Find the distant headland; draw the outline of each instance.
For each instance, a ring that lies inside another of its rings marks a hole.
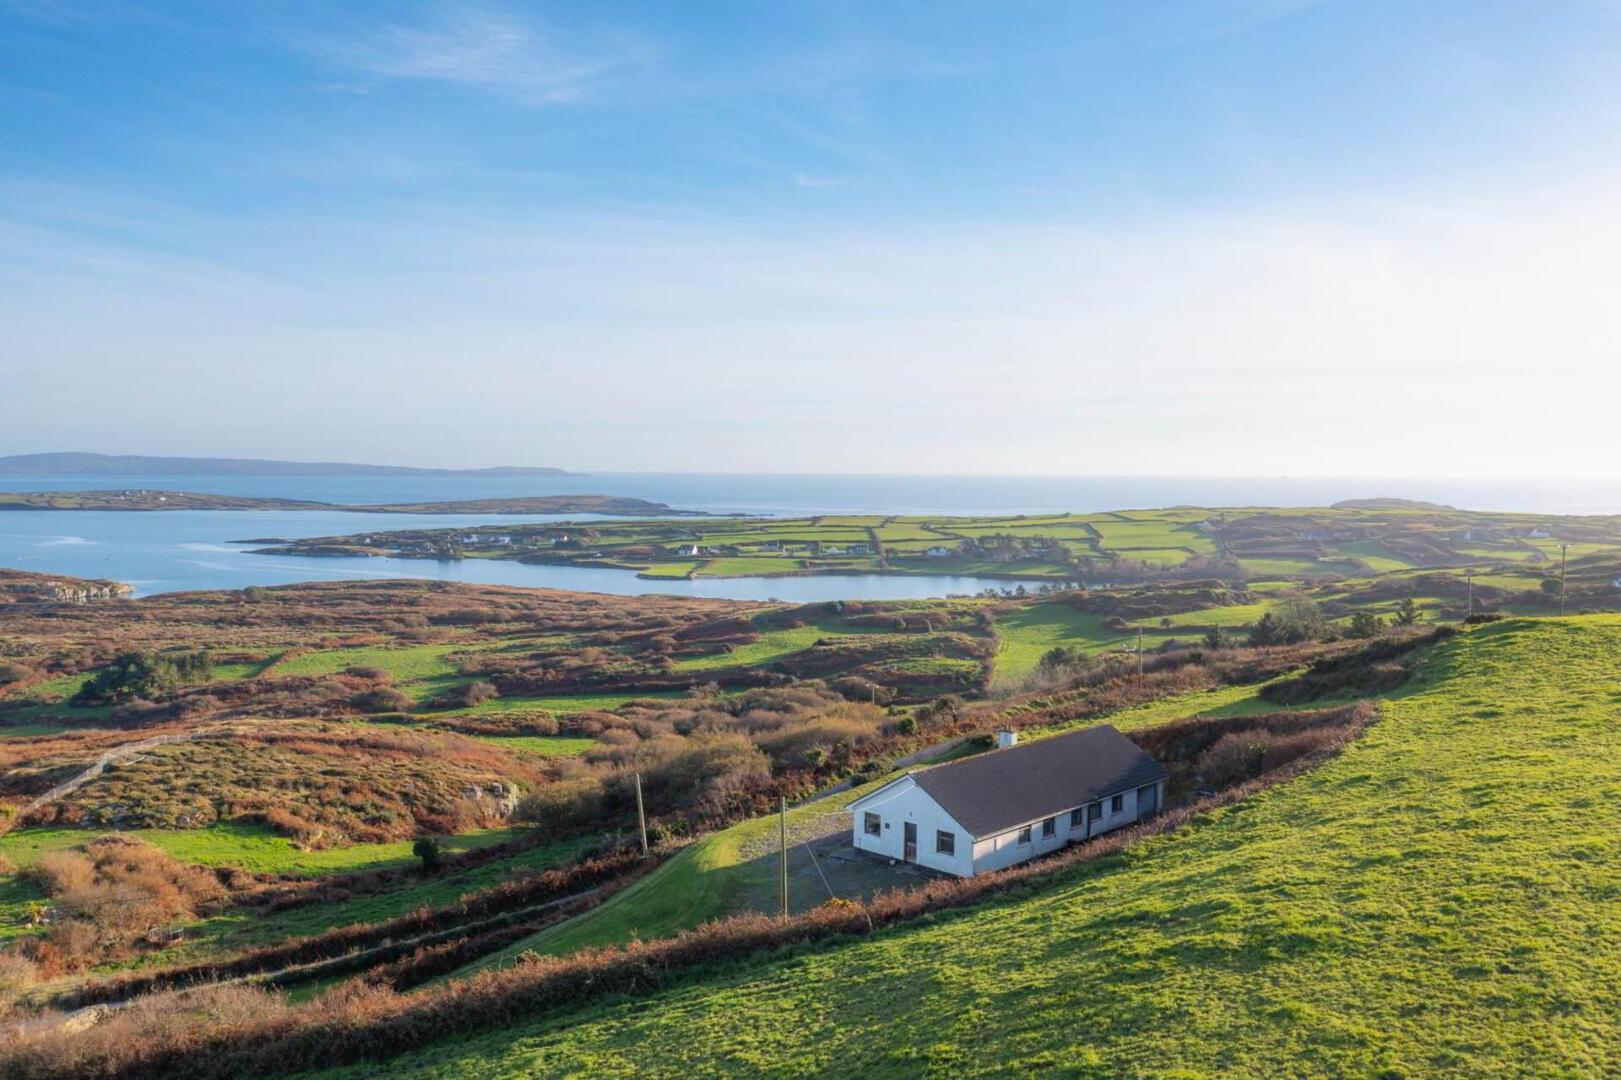
[[[287,476],[315,477],[420,476],[455,477],[536,477],[576,475],[557,468],[508,466],[468,469],[427,468],[330,462],[296,462],[260,459],[137,456],[79,452],[26,454],[0,457],[0,476],[57,476],[80,475],[111,476]]]
[[[633,498],[598,495],[564,495],[357,505],[303,500],[222,495],[150,489],[86,491],[0,492],[0,511],[180,511],[184,510],[275,511],[338,511],[383,514],[490,514],[494,515],[573,514],[656,517],[677,516],[714,516],[703,511],[679,510],[662,503]]]

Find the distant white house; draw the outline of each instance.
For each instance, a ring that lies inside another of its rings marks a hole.
[[[1551,534],[1546,530],[1538,528],[1533,528],[1526,534],[1529,538],[1536,539],[1544,539],[1551,538]]]
[[[1618,590],[1621,590],[1621,577],[1617,577],[1611,581],[1612,587]]]
[[[1104,725],[1019,745],[1013,732],[1000,733],[1001,748],[978,756],[909,773],[851,803],[853,844],[857,849],[964,877],[1001,869],[1152,816],[1164,804],[1167,769],[1112,726]]]
[[[950,548],[943,546],[938,545],[927,548],[924,552],[925,556],[937,558],[950,556],[953,552]]]

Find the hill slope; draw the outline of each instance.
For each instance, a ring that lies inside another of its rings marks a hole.
[[[1176,1077],[1377,1076],[1605,1076],[1621,1068],[1621,1041],[1611,1020],[1621,1002],[1621,952],[1615,944],[1621,865],[1614,841],[1621,819],[1621,731],[1615,717],[1621,617],[1498,623],[1441,645],[1361,742],[1322,769],[1119,859],[1092,864],[1058,887],[836,948],[692,981],[650,999],[543,1018],[389,1061],[389,1077],[616,1076],[965,1076]],[[328,1079],[378,1075],[374,1065],[321,1074]]]

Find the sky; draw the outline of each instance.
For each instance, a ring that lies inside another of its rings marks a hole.
[[[1614,476],[1621,383],[1621,3],[1616,0],[848,0],[413,2],[0,0],[0,454],[59,450],[362,461],[436,466],[545,465],[584,470],[1269,476]]]

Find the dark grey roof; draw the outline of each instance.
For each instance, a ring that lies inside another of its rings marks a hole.
[[[974,837],[982,837],[1065,811],[1121,791],[1152,783],[1169,776],[1164,767],[1111,725],[1104,725],[1018,745],[912,773],[913,780]]]

